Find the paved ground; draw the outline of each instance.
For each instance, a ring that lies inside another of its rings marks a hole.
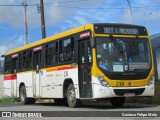
[[[37,103],[33,105],[22,105],[21,103],[17,102],[18,103],[14,102],[16,103],[8,103],[0,104],[0,111],[160,111],[160,105],[141,104],[139,103],[126,103],[123,107],[119,108],[116,108],[114,107],[109,103],[102,104],[98,103],[83,103],[83,105],[79,108],[70,108],[67,106],[60,105],[56,105],[53,103]]]
[[[0,104],[0,111],[12,111],[17,112],[15,111],[21,112],[32,111],[36,112],[47,111],[49,112],[43,113],[42,112],[42,116],[48,114],[46,115],[58,116],[54,118],[54,120],[60,120],[66,118],[64,119],[70,120],[72,119],[77,120],[81,119],[98,120],[105,119],[109,120],[111,119],[122,120],[122,119],[126,120],[130,119],[134,120],[138,119],[141,120],[145,119],[144,120],[156,119],[160,119],[160,118],[154,116],[156,116],[156,113],[159,117],[160,115],[160,105],[138,104],[140,103],[126,103],[123,107],[119,108],[112,107],[111,104],[107,103],[103,104],[96,104],[96,105],[92,103],[91,104],[85,103],[79,108],[70,108],[66,106],[59,106],[55,105],[52,103],[37,103],[33,105],[22,105],[19,103],[11,103],[7,104]],[[47,119],[53,120],[52,117],[46,117],[44,118],[23,118],[24,119],[34,119],[41,120],[39,119],[45,120],[49,120]],[[139,114],[139,117],[129,117],[131,118],[125,117],[121,117],[124,115],[128,115],[130,114],[134,115],[135,114]],[[152,117],[143,117],[146,113],[148,115],[148,113],[152,113],[153,115]],[[17,119],[21,120],[22,118],[5,118],[6,119]],[[93,116],[91,117],[81,117],[83,116]],[[104,116],[106,115],[108,117],[101,117],[99,116]],[[71,116],[69,117],[62,117],[64,116]],[[78,117],[73,117],[77,115]],[[114,116],[119,116],[117,117],[112,117]],[[94,116],[98,115],[97,116],[97,117]]]

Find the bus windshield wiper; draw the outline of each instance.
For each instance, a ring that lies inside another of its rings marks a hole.
[[[121,53],[123,53],[123,47],[115,40],[117,39],[113,39],[115,38],[111,35],[109,37],[112,42],[115,46],[120,52]]]

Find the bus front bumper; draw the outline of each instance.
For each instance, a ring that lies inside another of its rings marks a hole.
[[[127,97],[142,96],[154,96],[154,84],[153,84],[149,86],[132,87],[105,87],[99,84],[94,84],[93,87],[93,96],[95,99],[98,98],[105,98],[120,97]]]

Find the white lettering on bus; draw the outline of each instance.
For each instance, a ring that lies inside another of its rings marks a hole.
[[[131,34],[135,35],[138,34],[138,29],[129,29],[121,28],[120,30],[119,28],[119,33],[124,34]]]
[[[13,53],[12,58],[17,58],[18,56],[18,54],[14,54]]]
[[[34,48],[34,52],[38,51],[42,49],[42,46],[41,46]]]
[[[90,36],[90,32],[87,32],[80,34],[80,38],[82,38]]]

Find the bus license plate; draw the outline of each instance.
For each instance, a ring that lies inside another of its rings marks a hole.
[[[134,97],[135,95],[135,93],[125,93],[124,96],[127,97]]]

